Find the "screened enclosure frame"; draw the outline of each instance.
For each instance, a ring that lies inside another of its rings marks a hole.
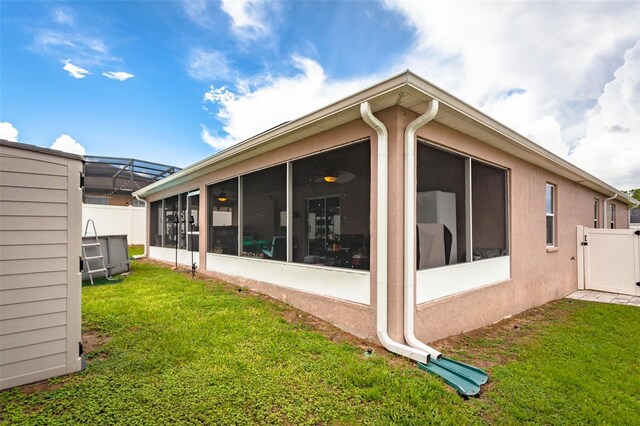
[[[464,260],[460,263],[475,263],[494,258],[495,257],[486,258],[474,259],[474,245],[473,198],[473,174],[472,170],[474,164],[484,165],[504,172],[504,218],[505,252],[496,257],[510,256],[511,250],[510,225],[510,169],[506,167],[499,165],[453,149],[423,138],[417,138],[417,146],[423,145],[429,148],[438,150],[464,159],[464,211],[456,214],[464,214],[465,236],[465,255]],[[447,264],[433,268],[420,269],[418,263],[416,263],[416,270],[424,270],[440,268],[447,268],[455,265],[458,262]],[[418,155],[416,155],[415,173],[417,177],[420,166],[418,159]],[[419,185],[418,179],[416,179],[416,188],[413,189],[414,196],[417,196]],[[416,243],[416,257],[420,249]],[[417,223],[412,224],[415,227]],[[417,213],[415,216],[417,221]]]
[[[293,210],[295,190],[294,186],[293,171],[295,163],[301,160],[308,159],[360,144],[366,144],[369,152],[368,160],[368,174],[366,178],[369,184],[366,196],[367,201],[366,206],[367,212],[366,219],[368,223],[366,240],[370,239],[371,231],[371,209],[370,202],[371,180],[371,141],[369,137],[361,138],[333,147],[319,151],[299,156],[240,174],[216,180],[206,184],[206,199],[207,212],[206,216],[208,237],[206,253],[218,256],[226,256],[250,258],[268,261],[277,261],[301,265],[305,263],[294,260],[294,239],[295,233],[293,224],[294,218]],[[285,215],[286,231],[286,252],[285,259],[280,260],[242,256],[241,248],[244,243],[244,227],[243,218],[247,207],[244,201],[244,177],[283,165],[286,167],[286,211]],[[212,225],[212,216],[210,211],[211,203],[209,199],[211,195],[211,188],[222,183],[234,180],[237,180],[237,226],[238,232],[236,244],[239,250],[235,254],[214,252],[211,239]],[[332,268],[332,265],[316,264],[305,264],[305,266],[328,268]],[[343,270],[347,267],[338,267],[339,270]],[[298,246],[303,241],[297,241]]]

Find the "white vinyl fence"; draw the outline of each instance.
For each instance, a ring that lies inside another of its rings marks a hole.
[[[640,295],[640,231],[632,229],[594,229],[578,226],[578,285],[579,289],[596,290],[631,295]]]
[[[128,244],[144,244],[146,239],[146,220],[145,207],[121,206],[98,205],[90,204],[83,204],[82,220],[83,226],[82,231],[84,234],[84,228],[88,220],[92,218],[95,223],[98,235],[127,235]]]

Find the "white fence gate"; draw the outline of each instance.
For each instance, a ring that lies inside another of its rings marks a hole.
[[[594,229],[578,226],[577,235],[578,251],[578,285],[580,289],[594,290],[631,295],[640,295],[640,231],[632,229]]]

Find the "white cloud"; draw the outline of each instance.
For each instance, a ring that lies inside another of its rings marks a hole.
[[[0,122],[0,139],[5,139],[5,140],[17,142],[18,140],[18,134],[19,134],[18,130],[14,127],[12,123],[8,122]]]
[[[64,57],[70,58],[75,62],[85,65],[100,65],[110,62],[119,62],[120,59],[111,55],[109,47],[102,39],[72,30],[68,29],[61,30],[51,29],[43,29],[37,33],[34,39],[33,47],[37,52],[46,54],[57,58]]]
[[[86,155],[86,149],[71,137],[69,135],[63,134],[54,141],[50,147],[50,148],[70,153],[82,155]]]
[[[606,2],[581,2],[580,7],[562,2],[411,2],[388,0],[384,4],[391,11],[399,14],[414,30],[413,45],[384,72],[384,76],[410,69],[560,156],[566,158],[613,185],[640,187],[637,122],[640,113],[632,114],[633,87],[640,85],[640,72],[633,58],[637,47],[625,57],[625,52],[640,40],[640,27],[635,19],[640,13],[640,3]],[[296,118],[378,81],[381,77],[372,75],[349,79],[328,78],[319,62],[295,55],[292,62],[299,72],[289,77],[271,76],[239,79],[231,97],[204,94],[204,102],[218,107],[216,117],[223,126],[221,136],[204,129],[200,137],[217,149],[231,145],[282,122]],[[608,158],[596,168],[597,159]],[[610,114],[617,119],[606,119]]]
[[[570,158],[575,164],[606,180],[616,187],[628,189],[640,187],[640,41],[625,53],[625,63],[614,73],[614,79],[606,84],[597,104],[587,115],[586,133]]]
[[[63,25],[73,26],[75,23],[75,18],[73,14],[69,9],[59,7],[53,10],[53,18],[56,23]]]
[[[616,69],[624,63],[624,52],[640,40],[640,27],[636,18],[640,13],[640,3],[606,2],[581,2],[579,7],[569,2],[411,2],[398,0],[385,0],[386,7],[403,15],[415,30],[415,44],[394,69],[399,71],[407,67],[557,154],[576,162],[578,157],[569,155],[588,131],[587,112],[593,108]],[[616,170],[629,170],[630,164],[608,150],[612,162],[597,172],[583,160],[580,165],[612,184],[619,183]],[[600,145],[612,150],[615,145],[609,134],[601,136]],[[619,122],[620,128],[632,128],[630,114]],[[640,81],[640,71],[628,80]],[[636,172],[636,179],[640,181],[640,173]]]
[[[90,75],[92,73],[91,72],[78,66],[74,65],[70,63],[70,59],[63,62],[65,64],[63,68],[65,70],[73,77],[77,79],[81,79],[86,77],[86,75]]]
[[[292,77],[275,78],[268,76],[257,81],[243,80],[238,81],[239,93],[231,93],[223,87],[219,88],[211,86],[209,91],[204,95],[203,100],[216,104],[220,110],[216,115],[219,121],[223,123],[223,129],[227,134],[223,136],[213,135],[203,125],[201,139],[216,149],[225,148],[281,123],[300,117],[356,91],[376,81],[376,77],[340,81],[327,78],[322,67],[312,59],[299,56],[292,56],[292,64],[300,72]]]
[[[53,57],[58,60],[62,58],[67,58],[77,66],[85,67],[105,66],[105,64],[121,63],[121,59],[113,55],[107,41],[108,37],[106,32],[101,30],[101,19],[93,20],[89,26],[82,21],[76,9],[65,5],[53,8],[50,22],[34,21],[30,23],[34,29],[33,43],[29,47],[37,53]]]
[[[118,80],[120,81],[124,81],[130,78],[134,78],[134,74],[129,73],[125,72],[115,72],[109,71],[107,72],[103,72],[102,75],[110,79]]]
[[[200,48],[196,48],[191,51],[189,56],[187,68],[188,72],[191,77],[199,80],[208,81],[223,79],[230,79],[234,73],[230,67],[227,59],[223,52],[212,50],[208,50]]]
[[[232,23],[232,28],[235,33],[243,38],[253,39],[262,37],[269,34],[270,30],[266,16],[266,2],[262,0],[222,0],[221,5],[221,9],[230,16]]]

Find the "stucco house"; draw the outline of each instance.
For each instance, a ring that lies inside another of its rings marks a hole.
[[[636,201],[414,74],[407,71],[321,109],[246,140],[137,191],[134,195],[147,200],[147,256],[164,261],[191,264],[191,250],[198,270],[272,296],[325,319],[351,333],[380,342],[394,352],[419,360],[435,353],[422,343],[478,328],[527,309],[564,296],[577,289],[576,226],[628,228],[628,207]]]

